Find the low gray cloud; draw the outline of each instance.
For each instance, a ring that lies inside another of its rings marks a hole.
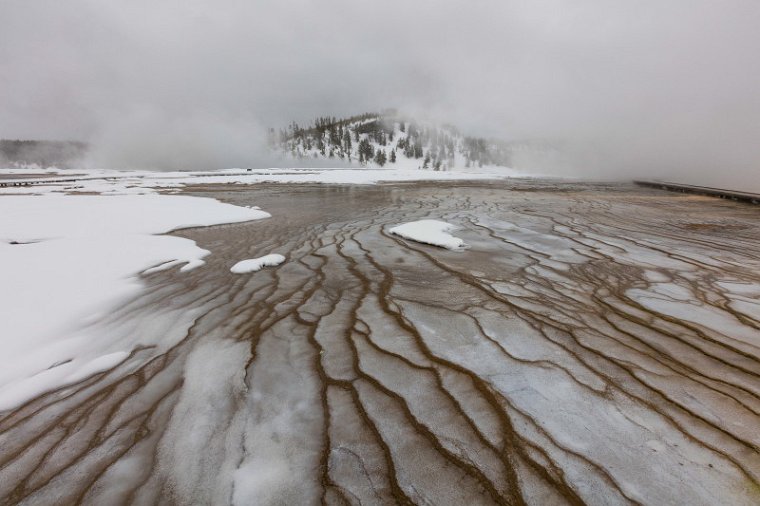
[[[269,163],[263,144],[265,128],[325,115],[339,116],[390,107],[459,125],[464,132],[513,140],[548,139],[564,147],[562,155],[532,163],[549,171],[599,178],[658,177],[760,189],[757,175],[760,164],[760,30],[760,2],[745,0],[688,0],[613,2],[600,0],[406,1],[363,2],[340,0],[275,2],[231,0],[208,1],[4,0],[0,6],[0,138],[86,139],[94,144],[93,160],[102,165],[165,168],[208,168]]]

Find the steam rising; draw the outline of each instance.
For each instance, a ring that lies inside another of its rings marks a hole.
[[[550,158],[520,161],[557,173],[599,178],[655,177],[760,191],[760,57],[760,3],[753,0],[645,0],[623,3],[598,0],[488,1],[354,2],[347,0],[277,2],[229,0],[215,2],[7,0],[0,9],[0,138],[82,139],[94,144],[91,162],[102,166],[190,169],[271,164],[264,148],[266,129],[322,115],[342,116],[392,106],[433,119],[454,123],[465,133],[515,140],[548,140],[564,148]]]

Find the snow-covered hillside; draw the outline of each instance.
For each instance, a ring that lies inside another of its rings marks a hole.
[[[400,115],[395,112],[386,112],[381,114],[368,113],[343,119],[328,117],[317,118],[311,126],[305,127],[292,123],[287,130],[270,130],[270,146],[291,159],[332,159],[372,166],[395,166],[436,170],[491,166],[510,166],[511,145],[479,138],[462,136],[453,126],[441,126],[414,120]]]

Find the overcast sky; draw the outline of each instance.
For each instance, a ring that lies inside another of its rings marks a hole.
[[[102,147],[103,163],[166,166],[240,165],[261,156],[261,131],[322,115],[338,116],[391,107],[455,124],[468,133],[511,139],[552,139],[566,142],[573,171],[592,177],[647,177],[660,174],[697,182],[727,179],[734,185],[760,185],[760,0],[628,0],[420,1],[296,0],[292,1],[194,0],[0,0],[0,138],[84,139]]]

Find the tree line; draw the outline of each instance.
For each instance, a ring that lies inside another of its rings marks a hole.
[[[464,137],[452,126],[434,127],[399,117],[394,111],[381,113],[365,113],[340,119],[332,116],[317,117],[310,125],[303,126],[294,121],[285,129],[269,129],[270,143],[273,147],[289,154],[295,158],[315,157],[335,158],[348,161],[357,161],[362,164],[373,162],[381,166],[396,163],[399,156],[419,160],[419,166],[426,169],[441,170],[455,166],[458,154],[466,167],[488,165],[507,165],[509,160],[509,149],[492,141],[475,137]]]

